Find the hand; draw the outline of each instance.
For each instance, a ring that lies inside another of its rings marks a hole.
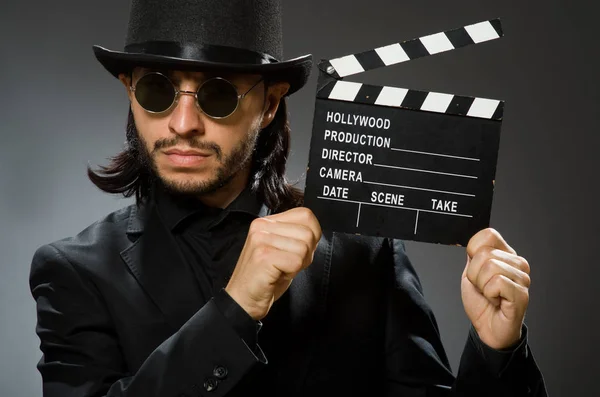
[[[521,337],[521,330],[526,310],[529,302],[530,270],[528,262],[517,254],[506,242],[498,232],[493,229],[485,229],[473,236],[467,246],[467,263],[462,275],[461,286],[461,294],[466,313],[476,330],[483,343],[497,350],[508,348],[517,343]]]
[[[312,262],[317,245],[321,237],[321,230],[320,225],[314,214],[307,208],[302,207],[292,209],[282,213],[255,219],[250,226],[248,236],[230,280],[225,290],[253,319],[260,320],[266,316],[272,305],[289,287],[294,277],[302,270],[309,266]]]

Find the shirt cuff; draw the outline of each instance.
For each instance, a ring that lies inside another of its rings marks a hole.
[[[218,310],[219,310],[232,326],[238,335],[254,353],[258,353],[259,350],[257,341],[258,337],[258,333],[262,327],[262,323],[253,319],[223,288],[214,297],[214,302]]]
[[[469,339],[488,365],[488,367],[494,376],[501,377],[514,361],[523,360],[527,358],[527,328],[524,324],[522,327],[521,338],[517,344],[510,348],[499,350],[494,349],[488,346],[481,340],[474,327],[471,325],[469,333]]]

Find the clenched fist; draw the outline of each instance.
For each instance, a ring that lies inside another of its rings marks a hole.
[[[462,298],[466,313],[476,330],[481,340],[487,345],[498,350],[510,347],[518,342],[521,336],[521,330],[526,310],[529,302],[530,270],[528,262],[511,248],[498,232],[493,229],[485,229],[473,236],[467,246],[467,263],[462,276],[461,288]]]
[[[266,316],[274,302],[281,297],[289,287],[294,277],[302,270],[309,266],[312,262],[317,245],[321,237],[321,227],[315,215],[307,208],[299,207],[278,214],[256,219],[251,223],[245,244],[229,282],[225,289],[228,294],[255,320],[261,320]]]

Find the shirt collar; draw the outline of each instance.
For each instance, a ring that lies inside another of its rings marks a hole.
[[[183,221],[192,216],[197,214],[202,217],[202,214],[218,217],[218,221],[212,225],[219,223],[230,213],[245,213],[255,217],[261,217],[269,215],[270,211],[267,207],[248,186],[235,198],[229,206],[223,209],[206,206],[201,201],[194,198],[184,197],[179,197],[168,192],[162,186],[155,186],[153,194],[158,210],[166,226],[169,230],[174,231]]]

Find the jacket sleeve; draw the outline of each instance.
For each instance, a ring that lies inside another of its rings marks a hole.
[[[460,366],[456,378],[452,373],[440,336],[437,323],[431,309],[425,301],[420,281],[406,254],[403,241],[389,240],[393,265],[388,267],[393,270],[387,296],[386,333],[386,396],[397,396],[494,397],[547,397],[543,378],[526,342],[526,328],[521,342],[512,352],[497,352],[484,345],[472,331],[469,334],[461,357]],[[505,364],[500,368],[496,368],[499,362]],[[510,354],[508,359],[501,355]]]
[[[33,258],[30,277],[30,287],[37,306],[37,333],[40,339],[43,356],[38,365],[42,378],[44,397],[145,397],[196,396],[200,395],[223,396],[252,371],[267,362],[259,347],[257,354],[251,351],[239,336],[212,300],[197,312],[176,332],[156,348],[134,374],[128,371],[110,315],[93,283],[77,271],[64,254],[52,245],[45,245],[36,252]]]

